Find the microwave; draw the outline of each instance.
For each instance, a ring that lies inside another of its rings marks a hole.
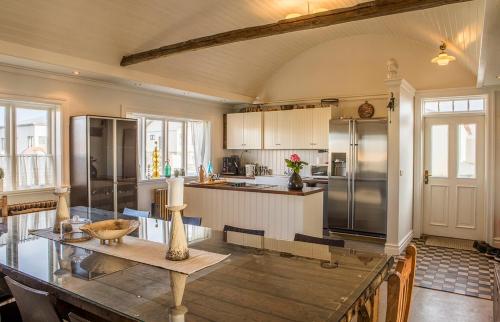
[[[321,165],[311,165],[311,176],[314,177],[328,177],[328,165],[323,165],[323,164]]]

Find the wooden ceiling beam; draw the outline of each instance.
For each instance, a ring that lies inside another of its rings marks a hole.
[[[126,66],[143,62],[178,53],[197,50],[226,44],[293,32],[318,28],[349,22],[362,20],[395,14],[425,9],[457,3],[466,2],[472,0],[377,0],[363,3],[361,3],[355,6],[337,9],[314,14],[306,15],[291,19],[286,19],[273,23],[229,31],[185,41],[134,54],[128,55],[123,57],[120,64],[122,66]]]

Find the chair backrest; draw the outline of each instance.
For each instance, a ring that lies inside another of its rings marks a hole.
[[[298,241],[317,244],[332,246],[337,247],[341,247],[343,248],[345,244],[345,240],[334,239],[322,238],[305,235],[296,233],[294,237],[294,241]]]
[[[90,320],[88,320],[79,316],[72,312],[71,311],[68,315],[70,322],[90,322]]]
[[[388,292],[387,307],[386,322],[407,322],[408,320],[415,274],[416,264],[416,249],[415,245],[410,245],[406,248],[406,252],[404,260],[399,260],[396,266],[395,272],[390,275],[388,279]]]
[[[49,293],[31,288],[19,283],[7,276],[6,275],[5,279],[15,299],[21,315],[23,322],[60,322],[62,321],[57,314],[55,308],[55,300]]]
[[[182,216],[183,224],[195,225],[196,226],[201,226],[202,217],[190,217]]]
[[[139,217],[148,218],[150,214],[148,211],[141,211],[128,208],[124,208],[123,213],[123,214],[128,216]]]

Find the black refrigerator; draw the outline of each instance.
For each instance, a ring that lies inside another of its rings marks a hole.
[[[116,212],[122,212],[124,208],[137,209],[137,184],[138,174],[137,151],[137,120],[133,119],[92,116],[77,116],[71,117],[70,126],[70,171],[71,193],[71,206],[82,206]]]

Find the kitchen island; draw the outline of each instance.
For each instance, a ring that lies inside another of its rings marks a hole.
[[[227,184],[217,184],[213,185],[194,183],[186,183],[185,188],[185,201],[188,205],[184,212],[185,216],[193,216],[202,217],[202,225],[221,231],[225,225],[229,225],[248,229],[265,230],[265,238],[292,241],[296,233],[318,237],[322,237],[323,231],[323,189],[304,187],[302,191],[293,191],[281,186],[267,185],[249,185],[238,187]]]

